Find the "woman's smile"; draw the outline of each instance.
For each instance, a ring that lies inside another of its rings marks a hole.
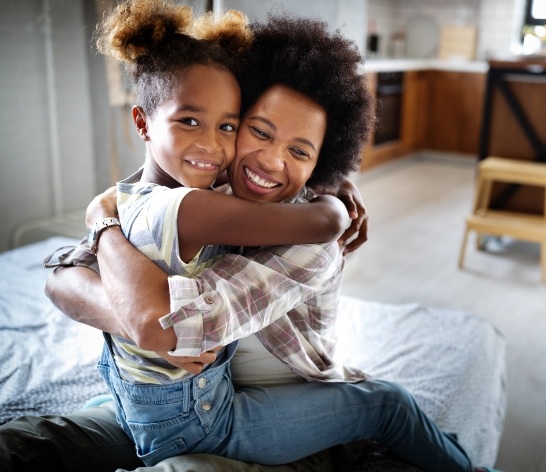
[[[249,168],[245,166],[244,169],[245,174],[250,182],[252,184],[263,189],[271,189],[280,186],[280,184],[276,182],[270,180],[265,177],[258,175],[258,173],[253,171]]]

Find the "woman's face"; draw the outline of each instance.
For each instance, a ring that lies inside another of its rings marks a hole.
[[[151,117],[145,118],[145,131],[148,137],[148,153],[151,158],[147,163],[150,173],[146,176],[153,182],[170,187],[182,185],[189,187],[206,188],[212,185],[218,175],[225,170],[235,157],[235,145],[237,129],[239,125],[240,89],[235,77],[229,72],[210,65],[195,65],[183,70],[170,99],[161,104]]]
[[[228,169],[229,179],[234,195],[243,199],[256,201],[279,202],[296,195],[309,179],[316,165],[326,130],[327,122],[326,113],[322,107],[304,95],[284,85],[275,85],[266,91],[248,111],[243,118],[238,132],[236,158]]]

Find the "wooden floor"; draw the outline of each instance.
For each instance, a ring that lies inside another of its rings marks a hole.
[[[488,251],[477,251],[474,235],[469,237],[464,270],[457,269],[457,261],[463,234],[464,219],[470,211],[474,191],[475,161],[467,157],[438,155],[429,153],[404,159],[357,175],[355,179],[362,191],[370,217],[368,242],[355,254],[348,258],[345,272],[344,293],[369,300],[390,303],[414,302],[469,311],[490,321],[503,333],[507,340],[508,354],[508,401],[507,416],[497,464],[498,469],[508,472],[546,472],[546,284],[540,282],[539,247],[535,244],[504,240],[491,240]]]

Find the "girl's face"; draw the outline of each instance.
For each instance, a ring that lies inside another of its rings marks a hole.
[[[198,188],[209,188],[219,174],[225,170],[235,157],[235,146],[237,130],[239,125],[240,89],[235,77],[228,71],[209,65],[194,65],[184,70],[174,88],[171,98],[160,105],[152,116],[145,116],[142,110],[138,108],[133,110],[133,116],[138,131],[147,135],[147,147],[148,157],[145,165],[144,178],[149,181],[170,187],[184,186]]]
[[[326,130],[327,118],[325,110],[315,102],[304,95],[284,85],[275,85],[265,92],[244,116],[238,133],[236,158],[227,171],[234,195],[243,199],[257,201],[278,202],[292,197],[300,191],[310,177],[316,165]]]

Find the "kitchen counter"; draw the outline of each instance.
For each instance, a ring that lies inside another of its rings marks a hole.
[[[398,71],[421,70],[437,70],[463,72],[480,73],[486,73],[489,67],[487,61],[479,61],[428,59],[370,59],[365,61],[364,71],[369,72],[387,72]]]

